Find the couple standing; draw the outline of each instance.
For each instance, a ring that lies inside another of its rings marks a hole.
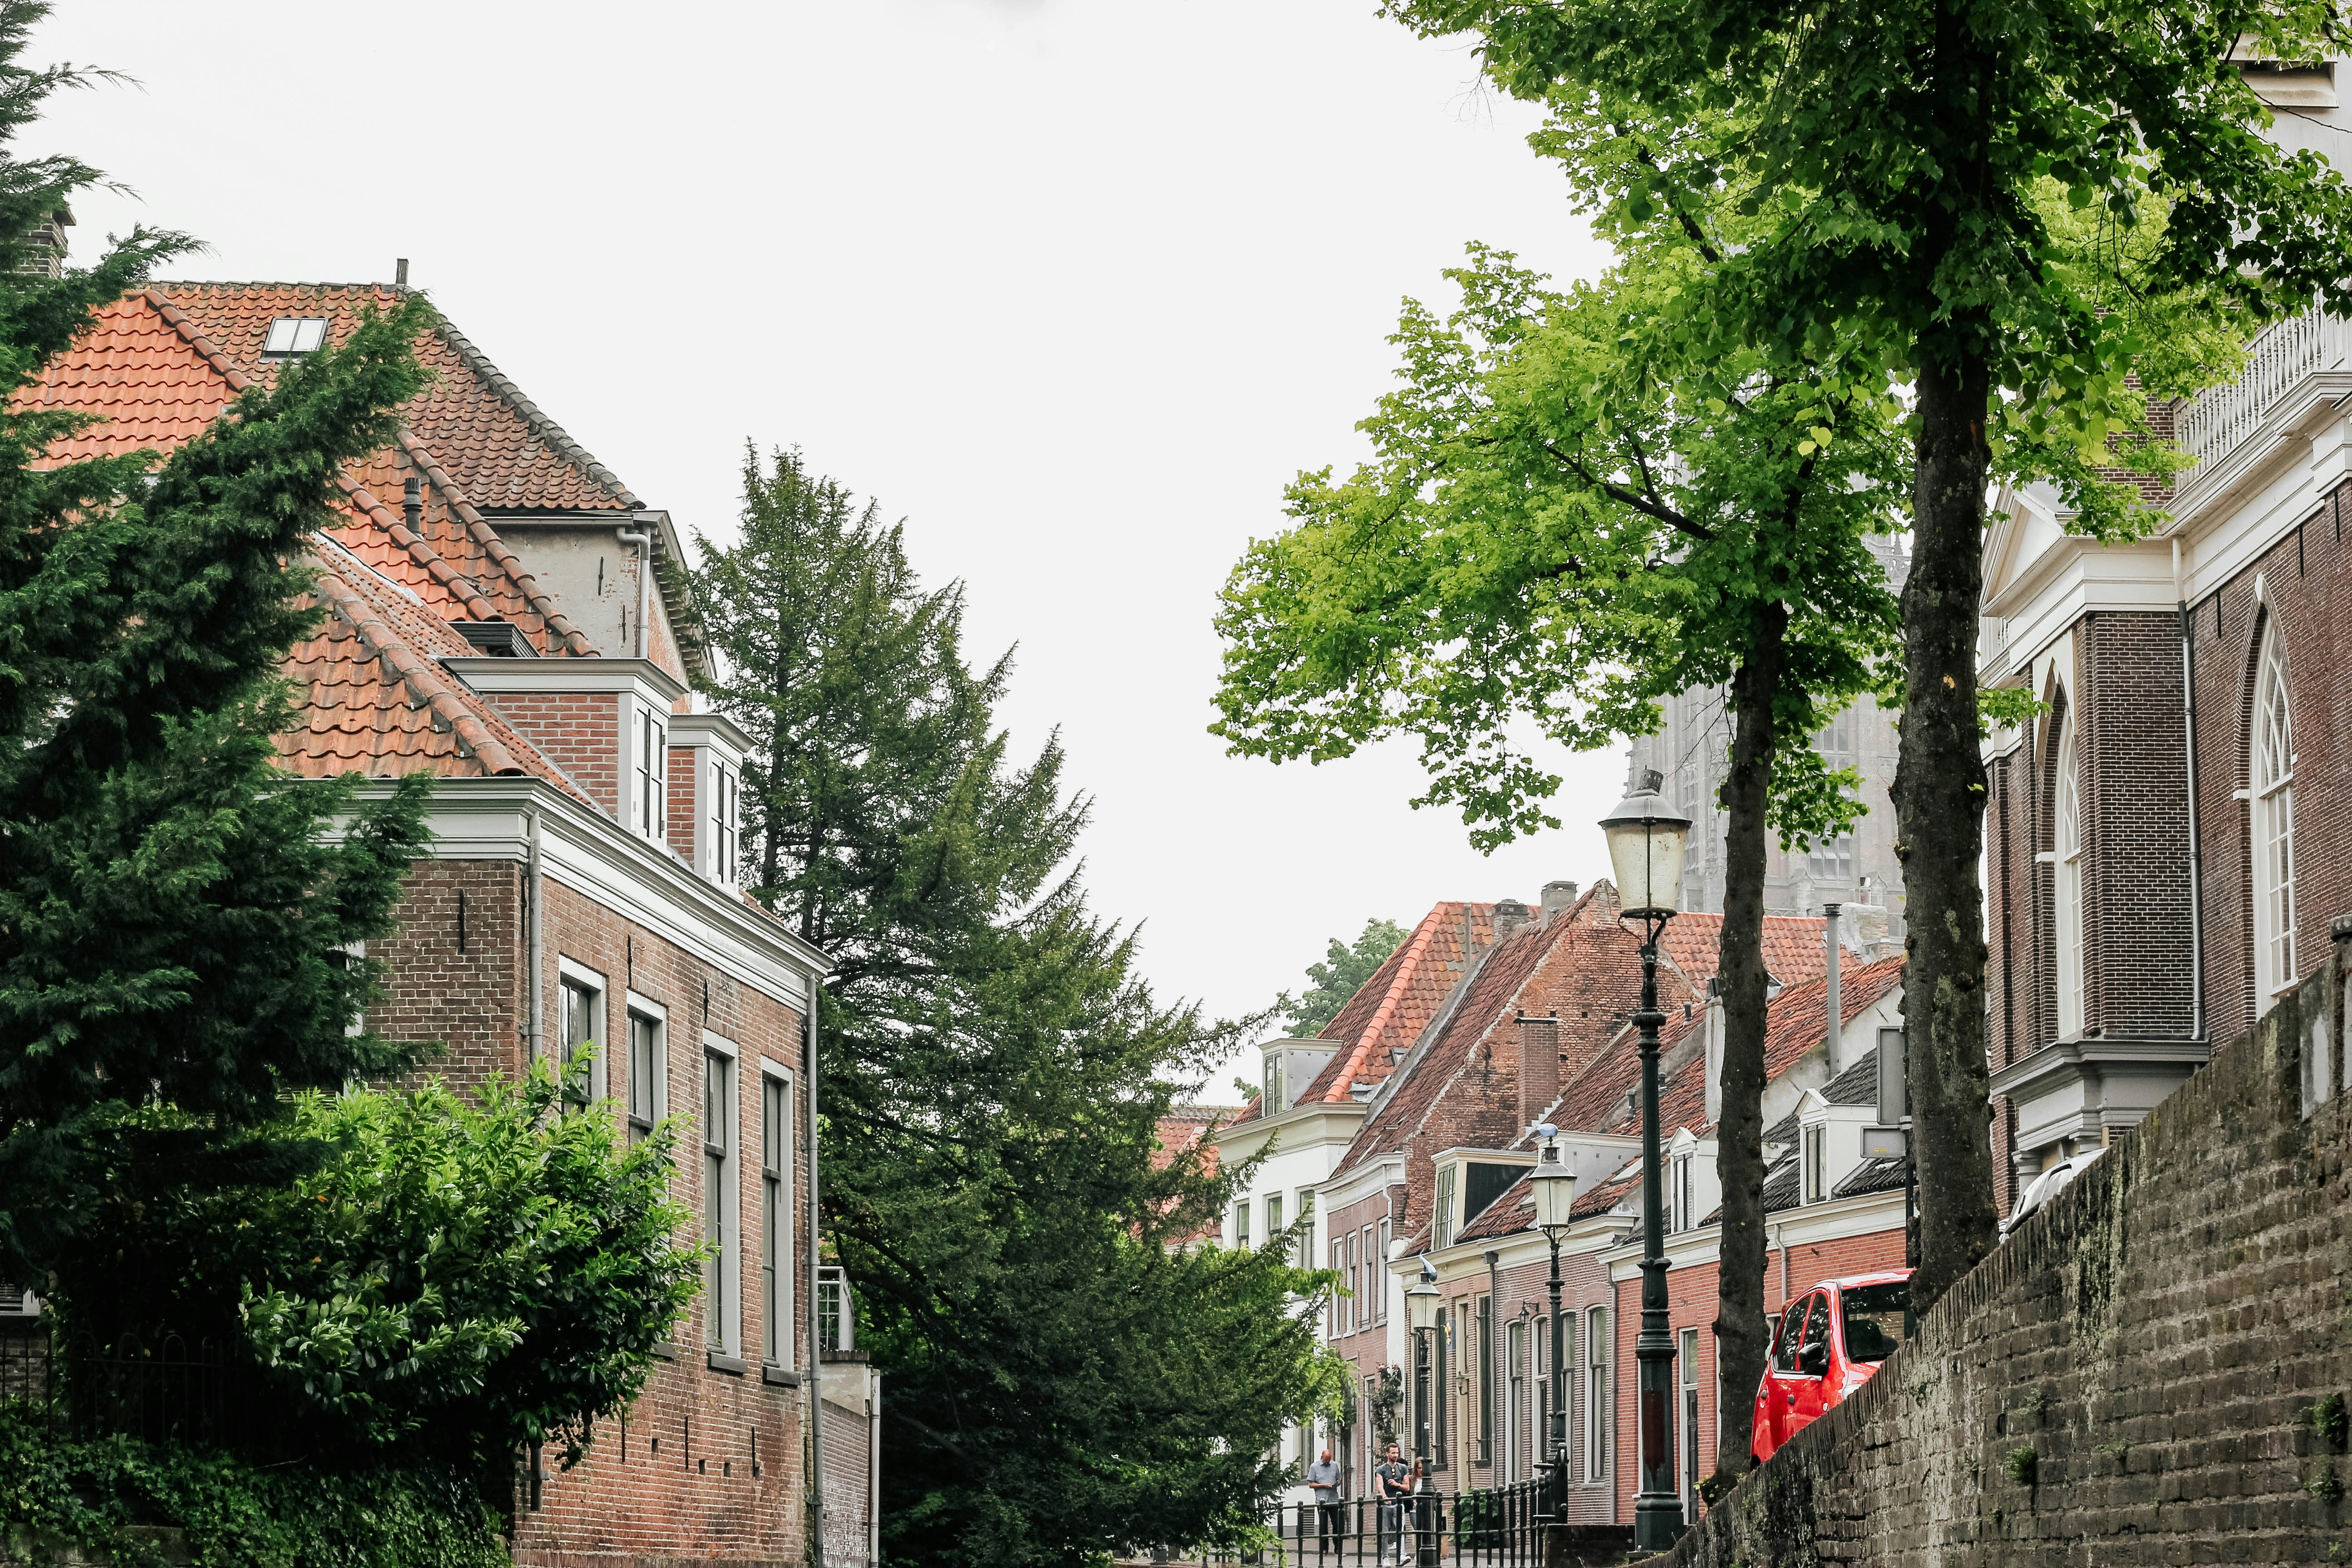
[[[1391,1441],[1386,1447],[1381,1463],[1372,1471],[1379,1509],[1379,1562],[1384,1565],[1401,1564],[1404,1512],[1418,1479],[1418,1466],[1409,1468],[1402,1459],[1400,1447]],[[1328,1448],[1323,1450],[1318,1462],[1308,1467],[1306,1478],[1317,1502],[1318,1554],[1343,1548],[1347,1531],[1344,1505],[1339,1497],[1339,1471]]]

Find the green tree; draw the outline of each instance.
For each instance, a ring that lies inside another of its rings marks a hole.
[[[1601,280],[1558,293],[1501,255],[1473,247],[1473,266],[1452,272],[1464,304],[1444,321],[1410,303],[1400,329],[1404,383],[1364,426],[1377,455],[1343,485],[1307,474],[1290,490],[1294,529],[1255,545],[1228,584],[1219,624],[1229,643],[1218,730],[1241,752],[1324,761],[1390,732],[1417,733],[1434,798],[1458,804],[1482,847],[1559,824],[1543,805],[1560,782],[1518,739],[1525,727],[1568,747],[1587,748],[1654,729],[1658,699],[1695,688],[1724,688],[1732,717],[1721,966],[1727,1016],[1720,1131],[1724,1250],[1717,1336],[1728,1387],[1761,1376],[1763,1308],[1764,872],[1768,825],[1788,843],[1841,830],[1859,812],[1850,772],[1829,773],[1804,737],[1883,677],[1897,639],[1893,590],[1868,547],[1903,511],[1901,415],[1874,363],[1851,364],[1828,344],[1807,360],[1780,365],[1715,334],[1706,299],[1747,227],[1733,203],[1720,203],[1679,225],[1604,226],[1623,258]],[[1717,1468],[1745,1470],[1745,1424],[1727,1411]]]
[[[1727,272],[1719,331],[1785,362],[1836,340],[1913,382],[1913,560],[1904,592],[1904,717],[1895,805],[1910,914],[1906,1010],[1922,1206],[1917,1302],[1930,1304],[1991,1247],[1996,1230],[1989,1139],[1979,858],[1984,791],[1975,657],[1985,498],[1990,479],[2055,479],[2082,532],[2114,537],[2147,525],[2135,494],[2099,471],[2146,437],[2145,394],[2172,392],[2156,302],[2192,300],[2237,331],[2320,298],[2345,309],[2352,197],[2322,159],[2265,140],[2269,117],[2232,60],[2326,58],[2336,23],[2328,4],[2043,0],[1910,0],[1890,6],[1716,5],[1685,0],[1391,0],[1386,9],[1425,36],[1472,34],[1489,80],[1553,110],[1545,142],[1592,199],[1636,222],[1673,220],[1734,195],[1758,227]],[[1612,154],[1629,128],[1659,127],[1631,163]],[[1727,118],[1745,126],[1739,142],[1680,132]],[[2092,220],[2070,236],[2058,211]],[[2132,244],[2152,217],[2162,232]]]
[[[1318,1035],[1405,940],[1407,930],[1392,921],[1376,918],[1369,920],[1352,945],[1336,937],[1329,941],[1324,962],[1308,964],[1306,973],[1312,984],[1304,994],[1294,999],[1286,995],[1276,1006],[1286,1012],[1286,1026],[1294,1037],[1309,1038]]]
[[[1094,1556],[1137,1542],[1229,1536],[1279,1481],[1263,1458],[1280,1422],[1314,1400],[1312,1332],[1283,1307],[1326,1287],[1272,1251],[1207,1255],[1178,1247],[1220,1215],[1234,1178],[1204,1172],[1196,1152],[1161,1164],[1156,1127],[1172,1102],[1261,1020],[1212,1025],[1189,1005],[1163,1005],[1135,974],[1135,939],[1087,911],[1070,860],[1087,807],[1064,792],[1058,742],[1017,763],[992,711],[1010,678],[1010,656],[975,671],[961,652],[961,585],[923,590],[906,557],[901,532],[792,454],[746,455],[742,542],[722,551],[703,541],[699,591],[726,673],[711,695],[750,734],[745,862],[763,902],[834,955],[837,967],[819,1007],[826,1242],[857,1281],[862,1336],[892,1383],[883,1418],[886,1550],[893,1558],[1007,1564]]]
[[[104,1177],[89,1226],[63,1260],[58,1306],[68,1328],[110,1344],[124,1330],[242,1342],[272,1393],[276,1447],[364,1464],[393,1457],[493,1476],[519,1443],[554,1443],[567,1466],[584,1454],[593,1420],[617,1415],[642,1389],[660,1343],[698,1289],[700,1250],[677,1244],[689,1215],[667,1196],[676,1139],[668,1121],[635,1147],[621,1148],[610,1104],[585,1114],[557,1114],[562,1095],[550,1065],[541,1061],[520,1082],[496,1078],[464,1097],[435,1080],[416,1089],[299,1095],[278,1138],[309,1144],[317,1163],[289,1181],[267,1156],[250,1163],[251,1180],[190,1184],[145,1158],[157,1142],[194,1125],[184,1113],[146,1110],[98,1140]]]
[[[424,841],[422,778],[374,806],[358,804],[350,784],[294,781],[278,769],[272,736],[291,722],[279,660],[318,620],[295,561],[310,531],[328,522],[332,468],[390,441],[395,406],[425,384],[410,346],[425,308],[415,301],[362,323],[342,345],[292,363],[165,462],[151,451],[51,463],[45,454],[96,416],[13,405],[0,415],[0,1275],[40,1283],[92,1199],[89,1138],[151,1100],[184,1112],[217,1138],[285,1118],[289,1092],[403,1068],[412,1048],[345,1028],[375,987],[373,966],[348,951],[387,929],[404,866]],[[90,78],[16,65],[45,5],[0,2],[0,369],[12,391],[30,386],[102,304],[189,241],[142,229],[61,279],[25,273],[33,227],[99,176],[70,158],[18,159],[12,147],[48,93]],[[207,1138],[181,1130],[169,1147],[190,1159]]]

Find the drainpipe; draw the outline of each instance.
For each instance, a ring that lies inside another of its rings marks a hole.
[[[615,531],[619,542],[636,550],[638,558],[638,599],[634,643],[635,658],[646,658],[648,643],[646,625],[653,565],[653,536],[651,532],[623,529]]]
[[[1833,1077],[1843,1066],[1840,1059],[1842,1042],[1842,959],[1839,923],[1842,904],[1826,900],[1823,905],[1825,919],[1826,1031],[1825,1036],[1826,1067]]]
[[[824,1362],[820,1311],[821,1264],[818,1160],[816,985],[813,977],[808,984],[808,1008],[804,1024],[808,1169],[809,1286],[807,1304],[811,1353],[806,1377],[809,1397],[808,1507],[812,1539],[809,1562],[824,1563],[824,1519],[821,1377]]]
[[[530,970],[528,994],[529,1019],[528,1029],[530,1060],[538,1060],[543,1053],[543,1000],[542,866],[540,811],[535,805],[527,807],[527,856],[526,877],[527,926]]]
[[[2183,676],[2186,796],[2189,860],[2189,900],[2190,946],[2191,1016],[2190,1038],[2201,1040],[2207,1037],[2201,910],[2202,859],[2198,765],[2198,738],[2194,680],[2192,619],[2186,594],[2181,542],[2177,536],[2171,542],[2172,566],[2176,593]]]

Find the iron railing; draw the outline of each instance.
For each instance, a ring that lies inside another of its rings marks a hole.
[[[1205,1561],[1214,1563],[1255,1563],[1268,1568],[1379,1568],[1387,1563],[1406,1568],[1434,1568],[1438,1564],[1460,1564],[1462,1568],[1538,1568],[1543,1559],[1543,1529],[1554,1521],[1549,1507],[1549,1482],[1538,1479],[1466,1492],[1419,1492],[1395,1503],[1358,1497],[1329,1504],[1284,1502],[1265,1519],[1272,1542],[1256,1552],[1205,1553]]]
[[[253,1391],[242,1384],[222,1346],[207,1338],[192,1344],[174,1333],[151,1343],[137,1333],[126,1333],[108,1345],[79,1334],[59,1348],[47,1332],[0,1336],[0,1394],[21,1415],[58,1433],[80,1436],[124,1434],[153,1443],[173,1442],[226,1446],[238,1436],[236,1415]]]

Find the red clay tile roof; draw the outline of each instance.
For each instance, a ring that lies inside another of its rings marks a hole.
[[[1762,944],[1767,973],[1783,986],[1825,973],[1826,946],[1823,920],[1817,917],[1767,916],[1763,921]],[[1669,921],[1660,938],[1664,953],[1704,992],[1706,980],[1718,972],[1722,915],[1710,913],[1685,913]]]
[[[318,635],[289,653],[286,672],[306,689],[304,727],[280,740],[290,767],[303,773],[432,772],[453,776],[530,773],[587,799],[489,707],[436,668],[437,658],[476,652],[447,623],[458,620],[506,619],[551,657],[596,652],[506,545],[424,438],[404,428],[395,446],[335,474],[339,521],[317,540],[320,601],[332,614]],[[106,420],[55,445],[50,462],[150,448],[166,453],[199,434],[243,391],[275,375],[275,364],[257,357],[268,321],[278,315],[323,315],[339,339],[364,306],[392,301],[385,289],[245,285],[163,285],[133,292],[101,308],[77,343],[17,395],[17,405],[98,412]],[[542,499],[562,492],[605,510],[635,501],[552,426],[495,389],[467,395],[507,412],[468,422],[455,416],[450,384],[478,373],[445,327],[426,335],[419,350],[441,373],[405,413],[480,454],[499,447],[474,439],[482,428],[504,428],[504,450],[520,452],[525,490]],[[420,480],[420,507],[414,527],[400,508],[406,479]],[[229,334],[230,349],[213,340],[214,330]]]
[[[1494,904],[1450,901],[1437,904],[1321,1032],[1318,1037],[1339,1042],[1339,1047],[1301,1095],[1300,1100],[1349,1101],[1354,1083],[1384,1081],[1393,1069],[1390,1051],[1410,1048],[1463,975],[1465,943],[1475,949],[1491,944]]]

